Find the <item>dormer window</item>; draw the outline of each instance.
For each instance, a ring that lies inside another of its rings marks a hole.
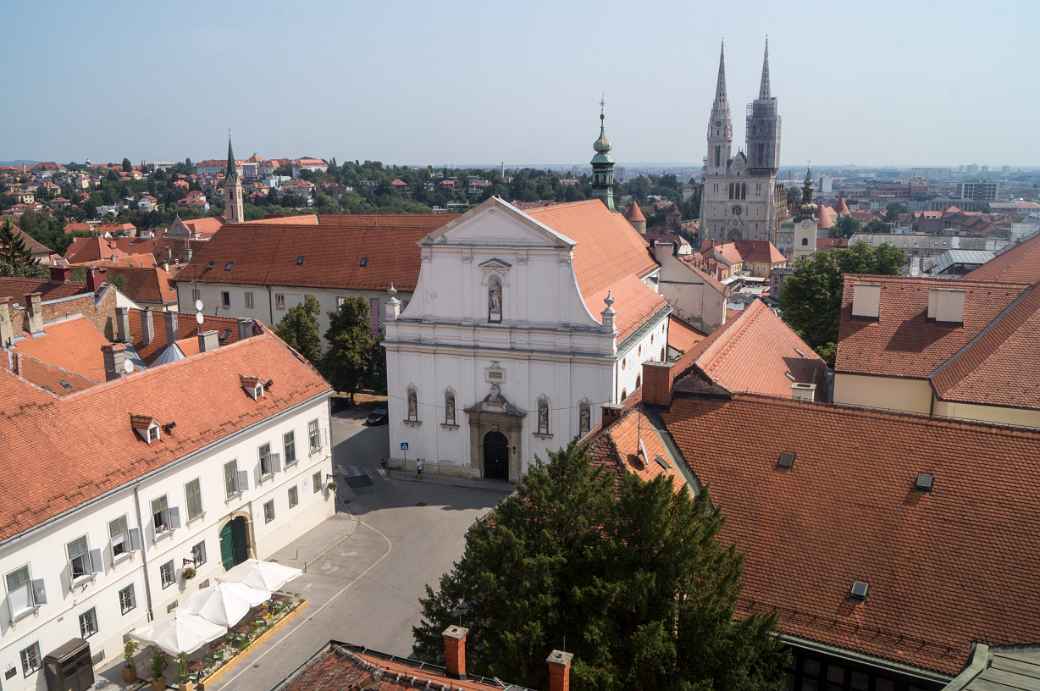
[[[261,378],[254,376],[240,376],[240,382],[243,389],[253,400],[258,400],[264,396],[266,387],[264,382]]]
[[[161,427],[157,420],[153,417],[145,415],[131,415],[131,426],[141,439],[150,444],[157,442],[161,439]]]

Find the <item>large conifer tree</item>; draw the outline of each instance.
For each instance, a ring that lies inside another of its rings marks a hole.
[[[33,276],[39,273],[38,262],[32,255],[21,236],[15,232],[14,227],[10,219],[5,219],[0,229],[0,276]]]

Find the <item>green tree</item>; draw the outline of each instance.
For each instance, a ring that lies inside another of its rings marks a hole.
[[[838,218],[835,227],[835,232],[838,237],[846,238],[850,238],[860,231],[862,223],[850,216],[842,216]]]
[[[325,338],[329,345],[322,362],[322,369],[325,376],[336,390],[349,392],[353,403],[354,394],[364,386],[371,370],[373,357],[376,350],[376,340],[371,333],[368,304],[362,297],[351,297],[344,300],[336,312],[329,313],[330,325],[325,334]]]
[[[276,333],[289,345],[305,357],[313,364],[318,365],[321,359],[321,341],[318,320],[320,313],[320,304],[314,296],[307,295],[303,303],[294,306],[288,310],[275,329]]]
[[[0,276],[12,276],[25,277],[38,275],[40,271],[37,260],[33,257],[20,234],[16,233],[12,222],[9,218],[4,220],[3,224],[0,228]]]
[[[788,655],[772,634],[775,618],[759,615],[737,622],[733,618],[742,572],[742,558],[717,538],[722,519],[704,491],[695,497],[687,492],[676,493],[666,477],[647,482],[627,473],[618,479],[593,465],[574,441],[566,449],[550,454],[550,463],[533,467],[515,493],[468,529],[464,556],[441,578],[437,593],[428,587],[422,601],[423,619],[413,630],[418,658],[441,659],[443,628],[460,622],[469,628],[467,642],[469,665],[477,672],[537,688],[547,688],[545,657],[555,647],[573,653],[572,688],[610,691],[624,689],[701,691],[780,690]]]
[[[908,213],[908,208],[905,204],[897,202],[887,204],[885,216],[885,220],[889,222],[895,222],[900,214]]]
[[[128,173],[132,172],[132,164],[129,159],[124,157],[121,164],[122,170],[123,172]]]
[[[783,319],[823,358],[833,365],[839,326],[844,273],[897,275],[907,263],[905,252],[886,242],[876,248],[861,242],[849,248],[820,252],[798,262],[793,273],[786,277],[782,285],[780,297]]]

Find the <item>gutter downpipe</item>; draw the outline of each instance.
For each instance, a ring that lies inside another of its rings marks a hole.
[[[134,502],[137,520],[141,537],[141,546],[142,568],[144,572],[144,576],[145,592],[147,604],[147,621],[154,621],[153,603],[150,585],[150,576],[148,568],[148,560],[144,524],[142,521],[142,513],[140,503],[139,490],[141,484],[139,480],[134,486]]]

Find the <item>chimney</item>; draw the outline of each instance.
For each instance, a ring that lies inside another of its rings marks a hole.
[[[184,254],[184,259],[185,263],[191,263],[192,259],[192,249],[189,244],[185,249]]]
[[[5,296],[0,298],[0,348],[6,347],[12,343],[14,336],[14,329],[10,309],[10,297]]]
[[[86,288],[92,292],[96,292],[105,282],[105,272],[103,269],[91,268],[86,269]]]
[[[155,338],[155,325],[152,310],[144,309],[142,315],[144,326],[144,339],[146,344],[151,344]]]
[[[453,678],[462,679],[466,678],[466,640],[468,633],[468,628],[452,625],[442,632],[447,675]]]
[[[553,650],[546,660],[548,666],[549,676],[549,691],[569,691],[569,677],[573,654],[558,650]]]
[[[670,363],[649,361],[642,364],[642,402],[651,405],[669,406],[671,402],[672,369]]]
[[[26,317],[28,321],[29,329],[30,333],[35,335],[43,332],[42,294],[38,292],[25,295],[25,301]]]
[[[127,349],[125,344],[118,343],[102,346],[102,350],[107,381],[117,379],[126,374],[126,363],[129,362],[128,357]]]
[[[603,428],[608,426],[620,418],[624,410],[622,405],[618,404],[604,404],[601,409],[601,424]]]
[[[68,281],[69,274],[71,270],[69,266],[51,266],[49,270],[50,274],[50,280],[53,282],[64,283]]]
[[[129,317],[129,308],[125,307],[116,307],[117,323],[117,339],[125,343],[130,341],[131,337]]]
[[[164,313],[164,317],[166,332],[166,340],[167,346],[177,340],[178,316],[178,312],[168,311]]]
[[[219,333],[215,330],[209,330],[198,333],[198,342],[200,352],[208,352],[216,350],[219,346]]]

